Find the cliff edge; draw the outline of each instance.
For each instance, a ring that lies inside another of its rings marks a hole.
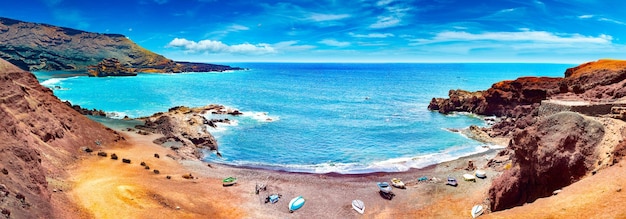
[[[609,124],[623,123],[623,121],[612,119],[607,114],[600,117],[585,116],[574,112],[556,112],[552,114],[540,114],[539,110],[543,100],[558,100],[566,103],[571,102],[594,104],[622,107],[626,93],[626,61],[618,60],[598,60],[567,69],[563,78],[525,77],[496,83],[490,88],[484,91],[471,92],[460,90],[451,90],[448,98],[433,98],[428,108],[444,114],[457,111],[468,112],[484,115],[493,115],[501,117],[493,126],[481,129],[493,137],[507,137],[511,139],[506,149],[490,162],[490,166],[505,169],[503,175],[494,180],[488,195],[491,201],[491,210],[498,211],[532,202],[539,198],[550,196],[553,192],[578,181],[620,161],[625,154],[625,135],[623,127],[616,130]]]
[[[19,68],[0,58],[0,117],[0,172],[0,213],[10,218],[66,218],[67,206],[53,204],[60,202],[67,198],[62,194],[52,192],[53,189],[48,187],[49,182],[60,178],[66,174],[66,167],[78,158],[77,154],[81,152],[81,147],[105,147],[124,142],[124,137],[98,123],[93,121],[78,113],[54,96],[51,90],[40,85],[34,75]]]

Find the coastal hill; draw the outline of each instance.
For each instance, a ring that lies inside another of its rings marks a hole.
[[[182,72],[202,72],[236,70],[241,69],[222,65],[199,63],[177,62],[147,50],[138,45],[125,36],[118,34],[105,34],[95,33],[44,24],[27,22],[0,17],[0,57],[27,71],[46,70],[72,70],[86,72],[89,67],[97,65],[106,59],[115,59],[124,67],[123,71],[138,72],[151,72],[156,73],[171,72],[175,73]],[[107,76],[94,73],[93,76]]]
[[[565,70],[564,78],[525,77],[514,80],[498,82],[487,90],[472,92],[460,90],[451,90],[448,98],[433,98],[428,108],[442,113],[461,112],[469,112],[484,115],[494,115],[499,117],[499,121],[491,127],[481,129],[493,137],[507,137],[511,139],[507,149],[499,153],[499,157],[491,162],[490,166],[497,167],[498,163],[507,165],[501,177],[495,179],[489,192],[491,211],[498,211],[533,202],[540,198],[552,196],[554,192],[611,167],[620,162],[625,153],[626,148],[622,109],[626,106],[622,98],[626,95],[626,61],[614,60],[599,60]]]
[[[55,193],[48,187],[50,183],[54,183],[56,188],[61,187],[65,183],[61,180],[66,176],[66,166],[75,162],[78,158],[78,154],[88,147],[95,150],[124,142],[124,137],[112,130],[79,114],[53,95],[51,90],[40,85],[34,75],[19,68],[0,58],[0,119],[0,195],[0,217],[6,216],[10,218],[65,218],[65,214],[72,211],[72,206],[64,203],[70,203],[66,196]]]

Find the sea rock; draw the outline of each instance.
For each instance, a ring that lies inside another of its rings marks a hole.
[[[531,202],[539,198],[552,195],[552,191],[562,188],[575,182],[592,171],[599,157],[595,148],[604,136],[604,128],[602,124],[576,113],[568,112],[562,112],[541,119],[536,123],[519,132],[515,133],[509,147],[513,151],[511,168],[494,181],[489,191],[491,201],[491,210],[501,210]]]
[[[24,70],[74,70],[86,73],[89,66],[94,66],[105,59],[115,59],[126,68],[126,73],[141,72],[161,73],[166,72],[174,73],[183,72],[204,72],[236,70],[244,70],[240,68],[213,64],[182,62],[176,62],[142,48],[127,37],[119,34],[105,34],[95,33],[44,24],[27,22],[0,17],[0,57],[10,62]],[[96,74],[96,76],[111,76],[108,74]]]
[[[157,138],[153,143],[164,145],[167,143],[175,142],[177,145],[170,146],[176,153],[185,159],[198,159],[203,157],[202,150],[205,149],[217,151],[218,147],[217,141],[209,131],[210,128],[217,127],[217,123],[228,123],[231,121],[226,119],[208,120],[202,115],[207,114],[228,114],[237,110],[228,109],[220,105],[207,105],[209,106],[191,108],[184,106],[173,107],[166,112],[157,113],[149,117],[138,118],[145,121],[145,124],[136,126],[136,128],[151,133],[161,134],[165,137]]]

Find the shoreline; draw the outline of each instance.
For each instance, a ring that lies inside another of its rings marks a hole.
[[[152,143],[153,136],[143,136],[133,133],[123,132],[129,141],[128,145],[103,148],[104,152],[115,153],[122,158],[132,159],[132,164],[125,164],[118,160],[100,157],[94,154],[88,155],[73,167],[69,193],[77,205],[97,218],[105,218],[114,216],[114,212],[136,218],[148,218],[153,216],[187,218],[212,216],[218,218],[245,218],[308,217],[353,218],[360,215],[349,206],[352,199],[362,199],[366,205],[365,215],[369,217],[400,217],[409,215],[437,217],[467,217],[473,205],[483,203],[492,180],[500,173],[485,167],[489,156],[495,156],[497,149],[418,169],[392,173],[382,172],[352,175],[333,173],[322,174],[285,172],[262,169],[244,168],[212,163],[210,168],[207,163],[199,160],[174,160],[166,155],[175,153],[171,150]],[[401,178],[407,186],[406,190],[394,188],[395,197],[391,200],[383,199],[378,193],[376,182],[389,180],[393,178]],[[470,160],[474,161],[474,166],[487,171],[487,178],[471,182],[462,181],[462,175],[474,172],[464,170]],[[291,214],[287,211],[287,204],[290,199],[300,195],[305,196],[306,203],[303,208]],[[277,204],[263,204],[264,197],[275,193],[283,195]],[[222,187],[220,180],[230,176],[238,177],[238,183],[230,187]],[[449,176],[457,177],[459,187],[445,186],[445,179]],[[436,183],[418,182],[418,178],[423,176],[434,177],[443,180]],[[267,185],[267,190],[258,195],[254,194],[254,189],[257,182]],[[457,206],[443,212],[437,210],[451,201]],[[147,171],[137,163],[144,160],[152,169]],[[185,179],[180,176],[190,173],[194,179]],[[162,156],[158,159],[153,157],[154,152]],[[160,174],[151,173],[153,169],[158,169]]]

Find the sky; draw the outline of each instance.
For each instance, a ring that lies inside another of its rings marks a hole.
[[[226,62],[521,62],[580,63],[605,58],[626,59],[626,1],[618,0],[485,0],[307,0],[285,1],[259,0],[105,0],[4,0],[0,9],[0,16],[32,22],[43,23],[94,32],[123,34],[144,48],[178,61]]]

